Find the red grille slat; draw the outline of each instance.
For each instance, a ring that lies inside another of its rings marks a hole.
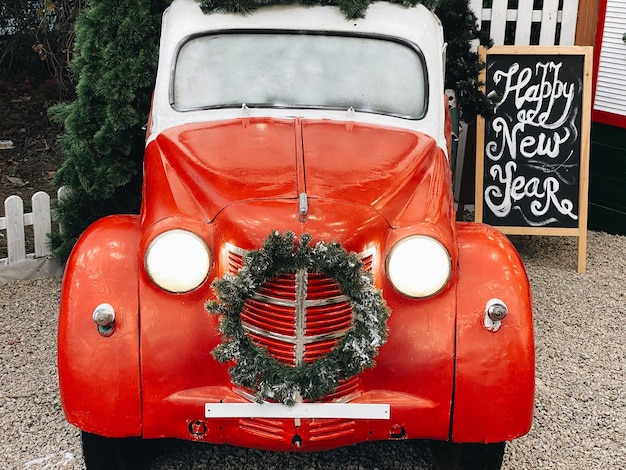
[[[245,303],[241,316],[242,322],[246,325],[286,335],[293,336],[295,327],[294,322],[294,308],[271,305],[252,299],[248,299]],[[271,325],[271,330],[266,329]]]
[[[346,399],[346,397],[354,397],[360,395],[360,381],[359,376],[355,376],[345,380],[341,382],[337,388],[332,394],[326,395],[322,401],[327,402],[342,401]]]
[[[366,271],[372,271],[373,260],[373,256],[371,254],[362,258],[361,261],[363,265],[363,270]]]
[[[336,439],[340,437],[352,434],[355,429],[355,421],[342,419],[324,419],[320,420],[312,420],[310,427],[310,441],[314,442],[331,439]]]
[[[336,332],[346,330],[350,328],[352,324],[352,306],[347,302],[331,306],[319,307],[311,307],[307,309],[307,334],[314,336],[324,334],[330,332]]]
[[[233,273],[237,273],[243,266],[243,258],[241,255],[234,253],[231,251],[229,251],[228,258],[229,272]]]
[[[260,437],[266,439],[281,441],[285,439],[285,431],[281,425],[281,421],[260,418],[250,419],[239,419],[240,426],[240,430]]]
[[[293,345],[275,339],[262,336],[249,332],[248,334],[251,340],[258,346],[266,348],[269,354],[276,359],[286,363],[287,365],[292,366],[294,365],[295,357],[295,349]]]
[[[341,290],[337,282],[319,273],[309,273],[308,278],[308,291],[307,295],[309,299],[321,299],[330,298],[342,295]]]
[[[286,274],[273,278],[269,280],[259,288],[258,293],[269,297],[294,301],[295,299],[295,276],[292,274]]]
[[[322,341],[312,344],[307,345],[305,348],[305,362],[311,363],[329,354],[339,341],[337,338],[333,340],[328,340]]]

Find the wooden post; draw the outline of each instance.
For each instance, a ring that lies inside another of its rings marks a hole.
[[[600,0],[587,0],[583,1],[579,1],[577,23],[575,41],[575,45],[586,46],[595,46],[598,21],[599,20]]]

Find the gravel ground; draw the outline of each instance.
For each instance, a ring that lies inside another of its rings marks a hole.
[[[504,469],[626,469],[626,330],[624,325],[626,276],[626,237],[589,232],[587,269],[585,274],[576,274],[576,239],[561,237],[512,237],[526,264],[533,288],[536,332],[537,366],[536,412],[532,432],[507,446]],[[10,469],[83,469],[78,431],[64,421],[58,396],[55,357],[56,314],[58,306],[60,279],[21,281],[0,287],[0,467]],[[404,442],[371,443],[318,454],[282,454],[166,441],[154,469],[255,469],[429,469],[429,453],[423,445]]]

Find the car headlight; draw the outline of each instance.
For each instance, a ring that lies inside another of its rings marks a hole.
[[[428,236],[418,235],[405,238],[395,244],[388,256],[387,263],[387,275],[393,286],[397,291],[407,296],[415,298],[427,297],[438,293],[447,283],[451,274],[451,258],[445,247],[437,240]]]
[[[177,229],[160,233],[150,244],[145,255],[145,266],[148,274],[154,283],[164,290],[175,293],[182,293],[190,291],[199,286],[207,277],[211,263],[211,254],[205,243],[200,237],[189,231]]]

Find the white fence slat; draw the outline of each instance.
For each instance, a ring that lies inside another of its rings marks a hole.
[[[58,201],[60,201],[69,195],[70,191],[69,187],[63,186],[58,189],[57,193],[57,197]],[[63,232],[63,227],[61,223],[59,221],[59,225],[58,229],[60,234],[64,233]]]
[[[57,192],[57,196],[58,200],[62,200],[63,199],[70,193],[70,191],[69,187],[63,186],[59,188]]]
[[[531,31],[533,12],[533,1],[519,1],[518,6],[515,30],[515,45],[530,45],[531,37]]]
[[[483,0],[470,0],[469,5],[471,9],[474,13],[477,19],[477,24],[479,30],[481,28],[482,22]]]
[[[46,256],[50,254],[48,239],[48,235],[51,231],[50,198],[48,194],[42,191],[35,193],[32,197],[32,209],[34,240],[35,258]]]
[[[504,45],[505,35],[506,31],[507,11],[508,1],[495,1],[492,7],[491,12],[490,34],[493,41],[494,41],[494,45]]]
[[[543,11],[541,25],[541,30],[539,40],[539,45],[555,45],[556,39],[556,32],[558,12],[558,6],[559,0],[544,0],[543,5]]]
[[[576,26],[577,21],[579,0],[563,0],[563,6],[559,9],[560,0],[544,0],[542,9],[534,9],[534,0],[518,0],[516,8],[508,8],[509,1],[503,0],[493,0],[491,8],[482,8],[483,0],[470,0],[470,5],[478,20],[479,27],[483,26],[484,21],[490,23],[490,35],[495,45],[504,45],[506,39],[510,44],[510,39],[506,38],[507,22],[514,22],[514,45],[531,45],[532,23],[539,23],[539,45],[573,45],[575,40]],[[559,30],[559,39],[557,43],[557,30]]]
[[[8,261],[9,264],[26,259],[25,248],[24,221],[24,215],[23,202],[21,198],[15,195],[9,197],[4,201],[4,205],[6,224],[7,239]]]
[[[561,20],[560,45],[567,46],[574,45],[575,41],[576,29],[577,24],[579,0],[564,0]]]

